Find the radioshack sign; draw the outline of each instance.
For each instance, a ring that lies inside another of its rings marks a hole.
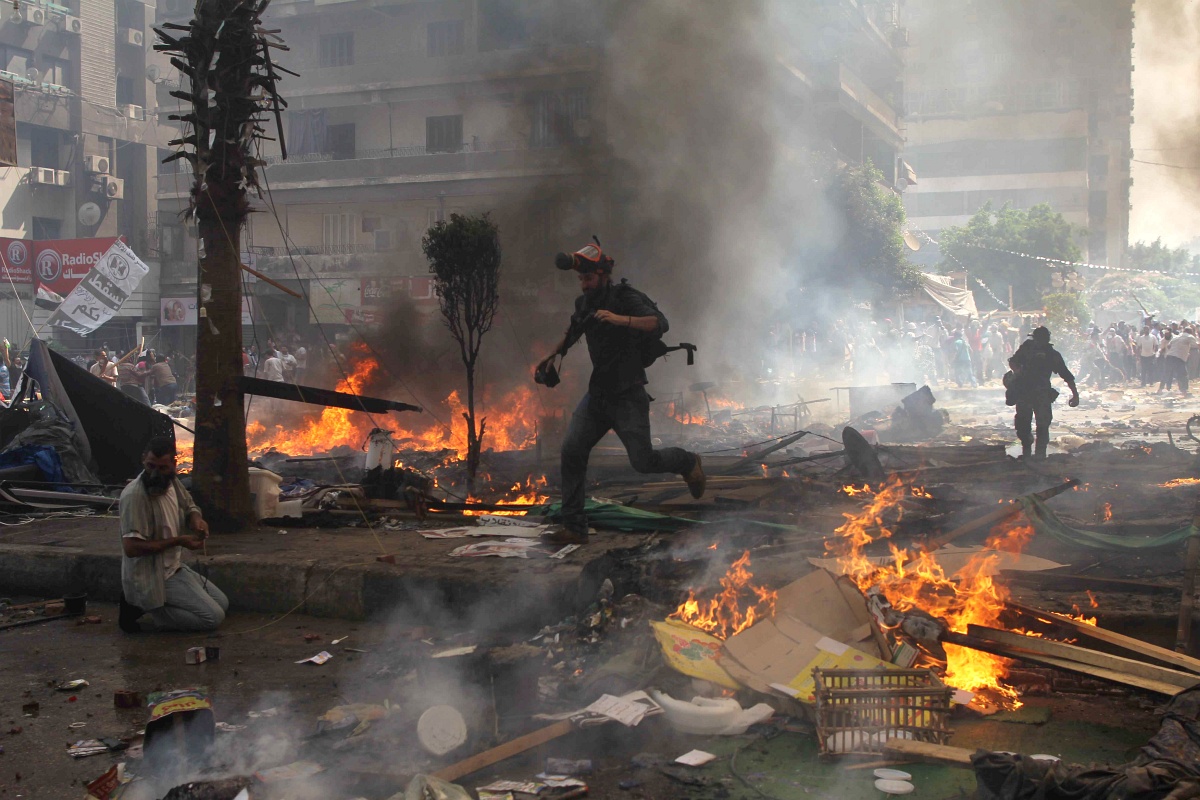
[[[100,260],[119,237],[35,241],[31,240],[0,238],[0,282],[28,283],[40,284],[63,296],[69,294]]]

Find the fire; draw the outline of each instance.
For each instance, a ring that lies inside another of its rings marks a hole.
[[[879,489],[858,514],[845,514],[846,522],[835,531],[841,538],[828,543],[844,572],[864,591],[878,585],[894,608],[902,612],[919,609],[943,621],[951,631],[965,633],[969,624],[1001,628],[1000,618],[1008,592],[993,581],[995,554],[975,556],[953,576],[947,575],[933,553],[908,551],[889,542],[891,562],[881,567],[868,559],[864,549],[873,542],[891,537],[892,532],[884,522],[885,512],[891,517],[903,498],[915,494],[911,487],[894,478]],[[1020,706],[1015,690],[999,682],[1008,672],[1006,659],[960,646],[945,644],[947,659],[945,679],[952,686],[976,692],[985,691],[1006,707],[1013,708]],[[985,545],[986,549],[1018,552],[1034,533],[1030,526],[1018,526],[994,532]]]
[[[1190,486],[1200,484],[1200,478],[1176,478],[1157,485],[1161,488],[1176,488],[1184,486]]]
[[[456,460],[465,458],[467,451],[466,406],[456,390],[444,400],[441,409],[433,414],[395,416],[375,415],[343,408],[326,408],[307,412],[298,420],[286,425],[274,422],[277,415],[262,409],[267,401],[259,399],[252,402],[250,411],[262,414],[247,425],[248,447],[254,453],[273,449],[293,455],[308,455],[327,452],[336,446],[362,447],[372,429],[378,427],[391,431],[393,440],[401,447],[427,451],[451,450]],[[531,447],[536,439],[537,401],[532,388],[522,386],[499,398],[484,397],[477,407],[477,416],[486,419],[484,447],[497,450],[517,450]],[[335,386],[338,392],[370,395],[371,389],[385,382],[379,362],[362,347],[352,350],[351,373]],[[437,422],[438,417],[449,420],[449,426]],[[288,411],[304,407],[288,404]]]
[[[840,491],[851,497],[863,494],[873,494],[869,484],[863,484],[864,485],[860,488],[853,485],[846,485],[841,487]]]
[[[776,592],[750,582],[754,575],[749,571],[750,554],[747,549],[720,580],[721,591],[709,600],[697,600],[694,591],[689,591],[689,597],[670,616],[721,639],[726,639],[750,627],[757,622],[773,614],[777,597]]]
[[[545,505],[550,499],[548,495],[542,494],[538,491],[546,486],[547,480],[545,476],[541,476],[535,481],[530,475],[524,483],[518,482],[513,485],[504,496],[497,501],[488,501],[502,503],[513,508],[509,509],[489,511],[465,510],[461,513],[466,516],[477,516],[483,514],[489,514],[505,516],[521,516],[526,515],[530,507]],[[468,495],[467,502],[485,502],[479,498]]]
[[[1102,507],[1102,512],[1103,522],[1110,522],[1113,516],[1112,510],[1112,506],[1110,502],[1105,502]]]

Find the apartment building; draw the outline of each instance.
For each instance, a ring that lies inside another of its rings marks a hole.
[[[910,223],[936,240],[941,229],[964,224],[986,202],[1023,209],[1044,202],[1087,231],[1080,241],[1089,262],[1121,265],[1128,234],[1129,212],[1133,0],[906,0],[906,17],[911,43],[905,90],[907,137],[904,157],[915,169],[920,181],[904,195]],[[937,248],[927,245],[913,257],[930,265],[940,258]]]
[[[13,85],[17,146],[16,166],[0,167],[0,238],[30,243],[122,236],[145,261],[154,262],[158,246],[153,218],[157,211],[153,181],[157,149],[169,133],[147,109],[155,91],[146,71],[154,9],[135,0],[71,0],[67,2],[20,2],[14,7],[6,4],[0,24],[0,79]],[[30,265],[13,265],[11,276],[24,275],[25,281],[0,280],[0,333],[15,342],[24,342],[31,333],[26,311],[39,327],[49,312],[33,307]],[[138,332],[151,329],[157,321],[157,269],[152,272],[115,318],[93,336],[117,346],[133,341]],[[88,343],[69,331],[55,328],[42,332],[72,348],[88,347]]]
[[[278,61],[302,75],[279,84],[289,104],[284,119],[287,160],[274,142],[264,148],[266,198],[252,217],[244,239],[245,258],[259,271],[308,295],[312,307],[260,281],[248,286],[248,314],[276,334],[320,323],[370,322],[394,297],[405,297],[418,309],[437,309],[420,242],[428,226],[452,213],[493,211],[505,236],[506,298],[530,302],[550,291],[575,292],[573,279],[548,268],[548,253],[587,239],[622,200],[616,181],[606,182],[611,197],[574,188],[614,168],[608,138],[612,120],[606,93],[615,2],[586,0],[435,0],[424,2],[273,0],[268,20],[292,50]],[[903,138],[899,112],[903,39],[895,4],[841,0],[755,1],[800,31],[776,53],[762,52],[780,86],[781,102],[793,104],[842,162],[870,159],[894,182]],[[192,179],[186,162],[178,161],[159,169],[159,220],[163,222],[163,298],[172,302],[195,297],[196,247],[180,217]],[[191,13],[188,0],[162,0],[158,19],[185,22]],[[179,106],[169,95],[179,76],[168,69],[157,94],[161,110]],[[173,333],[185,348],[192,329],[180,325]]]

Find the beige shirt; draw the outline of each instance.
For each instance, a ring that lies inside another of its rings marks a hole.
[[[98,362],[93,364],[90,369],[92,374],[103,379],[111,384],[115,384],[117,379],[117,371],[115,366],[110,360],[103,366]]]
[[[174,384],[176,383],[176,379],[169,364],[165,362],[159,362],[150,367],[149,375],[153,388],[159,388]]]
[[[173,538],[179,535],[180,508],[174,485],[170,485],[162,496],[150,496],[150,502],[154,506],[155,518],[159,523],[158,530],[154,531],[153,540],[160,540]],[[182,564],[182,547],[176,546],[162,552],[165,579],[169,578],[177,572]],[[129,538],[138,538],[144,540],[148,538],[139,532],[130,532],[123,535]]]

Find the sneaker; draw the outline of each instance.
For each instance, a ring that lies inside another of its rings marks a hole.
[[[543,543],[555,545],[562,545],[577,544],[582,545],[588,543],[588,534],[585,532],[574,531],[560,525],[550,528],[539,536],[539,540]]]
[[[704,495],[706,486],[706,476],[702,468],[701,455],[695,454],[695,462],[691,470],[683,476],[686,483],[693,498],[699,499]]]
[[[142,629],[138,621],[141,616],[145,613],[142,609],[127,602],[122,593],[119,606],[119,615],[118,624],[120,629],[126,633],[141,633]]]

